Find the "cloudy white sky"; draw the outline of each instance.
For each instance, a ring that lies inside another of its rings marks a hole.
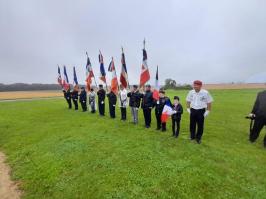
[[[199,79],[209,83],[233,82],[244,81],[257,74],[266,74],[266,0],[225,0],[221,1],[207,0],[126,0],[0,0],[0,83],[22,82],[31,83],[55,83],[57,75],[57,64],[67,66],[70,80],[72,77],[72,67],[76,65],[79,81],[83,84],[85,79],[86,51],[89,55],[98,81],[99,70],[98,55],[99,48],[103,53],[106,69],[113,55],[117,70],[120,74],[121,45],[124,47],[130,83],[138,83],[141,68],[142,54],[142,41],[145,36],[148,56],[148,63],[152,77],[151,84],[154,80],[156,65],[159,65],[159,72],[160,84],[167,78],[173,78],[179,83],[189,83],[195,79]]]

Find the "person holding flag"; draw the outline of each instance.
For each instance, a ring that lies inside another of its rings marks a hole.
[[[83,112],[86,112],[87,110],[87,93],[84,87],[81,87],[81,90],[79,99]]]
[[[106,92],[103,88],[103,86],[101,83],[99,86],[99,90],[97,91],[98,99],[98,107],[100,116],[104,116],[105,114],[105,102]]]
[[[72,98],[75,108],[75,110],[78,110],[78,96],[79,88],[76,72],[75,67],[73,67],[73,77],[74,75],[73,81],[73,85]]]
[[[171,110],[172,110],[171,106],[171,102],[169,98],[165,96],[165,91],[161,89],[159,92],[159,100],[156,102],[155,107],[155,112],[157,123],[157,130],[162,130],[164,133],[166,130],[166,122],[168,118],[172,113]]]
[[[150,128],[151,122],[151,113],[152,109],[154,106],[153,93],[151,91],[151,87],[150,85],[146,85],[145,88],[145,93],[141,95],[142,99],[142,102],[141,106],[143,110],[144,120],[145,118],[145,126],[146,128]]]
[[[109,65],[108,70],[108,71],[112,73],[111,88],[110,92],[107,95],[109,102],[109,110],[110,116],[111,118],[115,118],[115,109],[117,100],[118,86],[118,82],[115,67],[113,57]]]
[[[67,73],[66,68],[66,66],[64,66],[64,74],[62,84],[63,88],[64,96],[68,104],[68,108],[70,109],[72,108],[71,95],[69,82]]]
[[[146,82],[148,82],[150,78],[150,75],[147,63],[147,53],[145,49],[145,40],[144,38],[143,45],[144,43],[143,54],[143,60],[141,69],[140,82],[140,88],[144,86]]]

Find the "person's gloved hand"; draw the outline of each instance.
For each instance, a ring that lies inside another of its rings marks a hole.
[[[205,110],[204,117],[207,117],[209,115],[210,111],[208,109],[206,112]]]
[[[251,113],[249,115],[250,118],[254,118],[255,116],[255,114]]]
[[[190,115],[191,112],[190,108],[187,108],[187,111]]]

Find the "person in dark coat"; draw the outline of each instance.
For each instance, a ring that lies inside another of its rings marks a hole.
[[[100,116],[104,116],[105,114],[105,102],[106,92],[103,88],[103,85],[99,85],[99,89],[97,93],[98,97],[98,107]]]
[[[254,105],[252,111],[249,116],[252,118],[254,118],[254,125],[250,132],[250,136],[249,138],[250,142],[255,142],[259,136],[260,133],[263,128],[266,124],[266,90],[264,91],[258,93],[258,94]],[[264,141],[264,146],[266,149],[266,136],[265,134]]]
[[[71,96],[70,88],[66,89],[68,90],[64,90],[64,96],[68,104],[69,109],[73,108],[72,107]]]
[[[82,86],[80,95],[79,99],[83,112],[87,111],[87,93],[84,87],[83,88]]]
[[[76,88],[74,88],[71,94],[73,103],[74,103],[75,109],[76,110],[78,110],[78,89]]]
[[[155,101],[155,112],[157,123],[157,130],[162,130],[164,133],[166,130],[166,124],[164,121],[162,124],[161,119],[161,117],[164,106],[167,102],[171,104],[170,100],[169,98],[165,96],[165,91],[161,89],[159,92],[159,96],[160,96],[158,101]]]
[[[151,122],[151,112],[154,105],[153,97],[153,93],[151,91],[151,87],[150,85],[146,85],[145,87],[145,91],[144,95],[140,96],[142,97],[142,103],[141,108],[142,106],[145,122],[145,126],[146,128],[150,128]]]
[[[109,110],[110,116],[111,118],[115,118],[115,110],[116,106],[117,98],[116,94],[112,91],[110,91],[107,95],[109,102]]]
[[[129,105],[131,109],[132,121],[135,124],[139,123],[138,122],[138,108],[139,110],[142,94],[138,92],[138,87],[137,85],[133,85],[133,89],[126,95],[130,98],[129,101]]]
[[[180,126],[181,117],[183,113],[183,108],[179,101],[180,100],[178,96],[175,96],[174,98],[174,102],[172,106],[173,109],[175,113],[171,116],[172,118],[172,128],[173,136],[177,138],[179,136]]]

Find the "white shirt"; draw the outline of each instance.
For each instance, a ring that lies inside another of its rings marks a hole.
[[[128,90],[124,89],[120,91],[119,96],[120,103],[120,107],[122,107],[126,108],[127,104],[127,91]]]
[[[190,102],[190,108],[197,109],[195,110],[207,108],[207,104],[213,102],[213,98],[212,97],[207,90],[202,89],[198,92],[196,92],[193,88],[188,94],[186,100],[188,102]]]

